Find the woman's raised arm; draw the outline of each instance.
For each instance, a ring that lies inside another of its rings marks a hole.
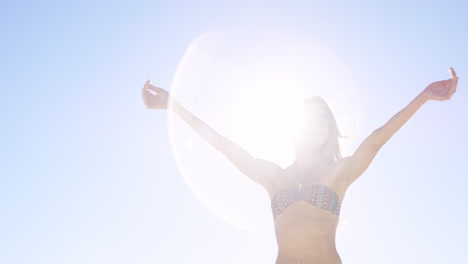
[[[266,160],[256,158],[251,155],[245,150],[239,146],[218,133],[204,122],[186,109],[163,89],[152,85],[147,81],[142,91],[143,101],[148,109],[168,109],[179,116],[183,120],[203,138],[208,142],[216,149],[222,153],[242,172],[249,178],[266,188],[267,190],[271,188],[273,183],[273,176],[280,167],[276,164]],[[156,92],[156,95],[149,92],[148,90]]]
[[[432,83],[428,86],[414,99],[405,107],[391,118],[385,125],[377,129],[369,136],[364,140],[352,156],[344,158],[343,162],[345,163],[346,173],[345,179],[348,185],[355,181],[358,177],[364,173],[382,146],[408,121],[419,109],[423,104],[430,100],[434,100],[441,101],[450,99],[453,94],[456,90],[458,78],[453,68],[449,68],[451,78],[447,80],[439,81]]]

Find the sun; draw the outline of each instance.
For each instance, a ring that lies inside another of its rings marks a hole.
[[[282,83],[266,84],[248,88],[250,92],[250,100],[244,103],[240,103],[241,107],[236,112],[237,117],[235,122],[239,124],[236,132],[239,142],[248,148],[252,155],[268,160],[273,161],[283,166],[291,163],[294,157],[293,138],[295,125],[295,104],[298,100],[297,94],[289,89],[289,93],[280,93]]]

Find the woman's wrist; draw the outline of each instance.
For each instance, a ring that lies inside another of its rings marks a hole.
[[[177,108],[181,106],[180,105],[171,95],[169,95],[167,101],[167,110],[171,111],[175,113],[176,113]]]
[[[196,126],[200,124],[199,119],[190,112],[180,104],[173,98],[169,96],[168,105],[168,110],[169,110],[180,117],[181,118],[190,126],[195,129]]]
[[[424,91],[418,95],[415,99],[415,100],[419,105],[423,105],[425,103],[430,100],[430,99]]]

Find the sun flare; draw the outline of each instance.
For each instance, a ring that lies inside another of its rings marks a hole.
[[[207,32],[199,37],[190,45],[181,61],[174,77],[171,93],[179,102],[223,136],[240,146],[253,156],[272,161],[283,167],[292,163],[295,157],[293,139],[297,121],[297,108],[299,102],[309,96],[320,95],[325,99],[332,109],[339,123],[349,112],[348,104],[356,95],[351,73],[335,54],[312,40],[303,36],[286,33],[245,32],[241,33],[215,32]],[[251,180],[244,176],[220,153],[215,150],[177,117],[169,113],[168,125],[172,148],[177,165],[190,189],[215,215],[240,228],[265,228],[264,222],[270,219],[269,201],[259,186],[253,185]],[[238,192],[244,194],[239,198]]]

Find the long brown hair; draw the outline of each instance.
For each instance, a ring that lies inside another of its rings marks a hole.
[[[339,131],[335,117],[332,111],[326,102],[322,97],[318,96],[313,96],[303,99],[302,102],[303,104],[310,105],[310,104],[317,105],[325,112],[326,118],[328,122],[329,134],[326,140],[321,149],[322,159],[323,163],[333,163],[342,158],[338,140],[340,137],[343,138]]]

